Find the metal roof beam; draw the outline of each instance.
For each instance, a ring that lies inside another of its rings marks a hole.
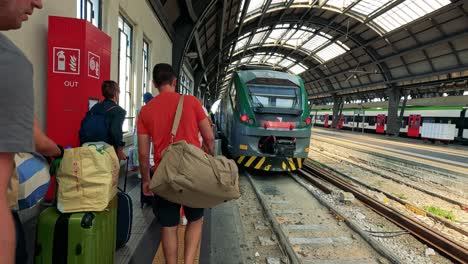
[[[206,67],[204,61],[203,54],[201,50],[199,35],[198,31],[197,30],[194,34],[194,37],[199,59],[202,67],[204,70]]]
[[[193,7],[192,0],[185,0],[185,5],[187,9],[187,11],[189,15],[193,22],[197,21],[198,17]]]
[[[227,0],[221,0],[220,3],[220,8],[218,12],[218,25],[219,31],[217,36],[218,40],[218,47],[220,55],[218,55],[218,62],[216,76],[216,91],[220,90],[219,89],[220,81],[220,77],[219,75],[220,71],[220,67],[222,60],[222,56],[223,48],[222,50],[223,45],[224,35],[224,23],[226,12]]]
[[[408,48],[397,53],[386,57],[383,57],[374,62],[363,65],[362,64],[363,67],[371,65],[375,63],[379,63],[399,57],[415,51],[418,51],[426,49],[437,45],[468,36],[468,29],[461,32],[454,33],[445,37],[442,37],[424,44],[415,46],[410,48]],[[347,70],[336,73],[333,74],[327,77],[328,78],[348,72],[348,71],[352,69],[347,69]],[[310,83],[317,82],[322,80],[323,79],[318,79],[308,83]]]
[[[379,32],[376,32],[380,35],[379,36],[373,39],[367,41],[361,46],[356,47],[356,48],[349,51],[347,52],[352,52],[359,49],[367,49],[365,48],[370,47],[375,43],[383,39],[388,40],[389,37],[401,31],[402,30],[394,30],[392,31],[387,33],[382,36],[381,37]],[[436,16],[436,15],[441,13],[445,10],[446,11],[450,8],[457,7],[462,10],[463,14],[464,13],[467,17],[468,15],[463,9],[461,6],[463,2],[463,1],[456,0],[455,2],[442,8],[437,10],[432,13],[431,12],[432,16]],[[375,17],[374,17],[368,21],[364,21],[364,23],[358,23],[353,27],[349,30],[348,35],[351,35],[351,31],[352,32],[361,27],[365,25]],[[405,25],[404,27],[408,27],[416,23],[420,23],[420,19],[418,19]],[[330,61],[339,59],[340,58],[346,55],[346,53],[341,55],[340,55],[330,60]],[[390,42],[386,41],[389,45],[393,48],[392,44]],[[367,30],[371,30],[369,27]]]
[[[343,93],[349,92],[352,94],[356,94],[361,93],[367,91],[375,91],[389,88],[388,87],[389,82],[375,82],[364,85],[351,88],[347,88],[340,90],[335,91],[339,93]],[[454,72],[458,72],[468,70],[468,65],[464,65],[464,66],[440,71],[421,74],[404,77],[392,80],[394,81],[391,82],[395,83],[413,80],[423,78],[430,77],[436,75],[442,75]],[[323,93],[318,93],[311,96],[308,98],[313,98],[328,97],[330,93],[328,91]],[[420,83],[405,85],[403,86],[410,86],[412,87],[417,86],[421,87],[425,85],[429,85],[434,82],[427,82],[425,83]],[[452,82],[456,79],[443,79],[445,80],[433,81],[436,82]],[[359,92],[355,92],[356,89],[369,89],[364,91]],[[468,77],[457,78],[464,80],[468,78]],[[384,86],[380,88],[371,86],[377,86],[382,85]]]
[[[313,17],[308,20],[304,21],[304,25],[328,25],[328,29],[329,28],[342,35],[347,34],[341,29],[342,25],[334,23],[329,25],[327,24],[331,23],[328,20],[317,17]],[[353,36],[348,35],[348,38],[352,41],[358,46],[364,46],[367,41],[365,41],[358,36]],[[255,30],[258,27],[256,22],[251,22],[244,26],[244,30],[239,35]],[[377,65],[379,65],[380,70],[385,76],[386,81],[392,79],[388,72],[387,68],[385,64],[380,65],[380,62],[375,61]],[[277,16],[273,16],[266,19],[265,18],[262,26],[275,25],[277,22]],[[378,54],[370,47],[366,47],[365,51],[374,61],[379,59]],[[295,15],[285,16],[284,23],[297,23],[298,17]],[[228,46],[237,39],[237,35],[233,36],[232,34],[226,38],[226,42]],[[313,70],[317,70],[315,66]]]

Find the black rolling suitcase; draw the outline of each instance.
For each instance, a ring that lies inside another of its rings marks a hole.
[[[118,195],[117,224],[116,248],[122,248],[129,240],[131,235],[132,224],[133,214],[133,205],[131,197],[126,193],[127,178],[128,170],[128,159],[125,173],[124,184],[123,190],[119,188]]]

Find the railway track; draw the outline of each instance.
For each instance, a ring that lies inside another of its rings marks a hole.
[[[376,149],[369,145],[364,143],[360,144],[344,140],[340,141],[332,137],[320,135],[315,135],[314,140],[346,148],[352,150],[372,155],[397,162],[402,162],[403,160],[405,164],[418,167],[419,169],[423,169],[429,172],[435,171],[439,174],[451,178],[454,176],[464,179],[468,178],[468,169],[464,163],[435,158],[418,154],[411,155],[407,152],[403,153],[395,152],[390,149]],[[421,164],[425,164],[425,168],[419,168]]]
[[[374,211],[387,219],[396,225],[409,232],[420,240],[434,248],[454,261],[461,263],[468,263],[468,248],[458,242],[454,241],[437,231],[409,217],[402,214],[363,192],[356,186],[346,181],[324,169],[306,161],[302,170],[300,171],[303,177],[326,193],[331,191],[327,186],[321,183],[320,179],[325,181],[335,186],[344,191],[351,193],[360,201]]]
[[[258,238],[263,245],[267,246],[272,243],[278,243],[288,257],[290,263],[316,264],[341,263],[379,264],[390,263],[400,263],[397,257],[374,241],[368,241],[361,236],[356,226],[350,228],[348,222],[344,221],[339,214],[331,213],[331,209],[323,205],[323,201],[317,199],[291,177],[262,175],[252,175],[246,172],[249,181],[275,234],[275,239],[262,237]],[[281,263],[272,261],[267,263]]]
[[[449,192],[454,190],[437,188],[443,186],[441,183],[433,182],[432,181],[425,185],[421,186],[413,183],[416,181],[420,182],[425,179],[421,177],[415,177],[412,170],[407,169],[408,172],[403,173],[401,168],[399,172],[398,170],[393,170],[383,166],[376,169],[376,164],[354,157],[345,158],[334,154],[319,152],[314,152],[314,153],[322,156],[327,159],[344,163],[350,166],[355,167],[373,174],[380,177],[394,182],[401,185],[404,185],[417,190],[431,196],[436,197],[450,203],[457,205],[462,209],[468,211],[468,203],[457,201],[452,193],[452,197],[448,197]],[[392,176],[385,175],[382,171],[386,171],[392,174]],[[463,199],[461,196],[456,196],[457,199]]]

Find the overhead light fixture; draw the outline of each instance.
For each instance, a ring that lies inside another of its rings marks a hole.
[[[186,57],[193,59],[198,58],[198,53],[194,52],[190,52],[186,54]]]

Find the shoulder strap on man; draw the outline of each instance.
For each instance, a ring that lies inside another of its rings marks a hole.
[[[177,132],[181,117],[183,108],[184,95],[181,95],[179,100],[173,123],[171,134],[171,143],[173,143],[174,138]]]

